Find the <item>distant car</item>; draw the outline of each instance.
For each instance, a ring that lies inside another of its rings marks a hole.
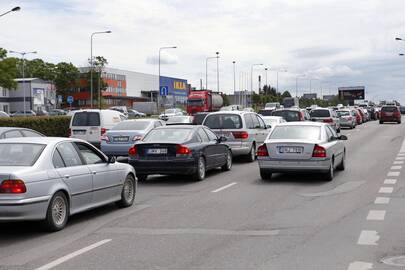
[[[111,107],[110,110],[114,110],[119,112],[123,114],[127,117],[128,117],[128,110],[126,106],[113,106],[115,107]]]
[[[3,139],[11,138],[30,137],[45,137],[45,135],[41,134],[41,133],[31,129],[14,127],[0,127],[0,138]]]
[[[401,123],[401,115],[400,110],[398,106],[383,106],[381,109],[380,118],[379,123],[382,124],[386,122],[395,122],[399,124]]]
[[[255,112],[255,110],[253,108],[249,107],[245,108],[244,107],[243,111],[251,112]]]
[[[133,204],[137,188],[137,181],[133,167],[123,163],[116,163],[113,158],[109,159],[94,147],[82,140],[63,138],[39,137],[35,138],[26,138],[6,139],[0,141],[0,173],[2,177],[0,181],[0,221],[20,221],[35,220],[42,221],[49,231],[56,231],[61,230],[66,226],[69,216],[90,209],[115,202],[121,207],[128,207]]]
[[[357,118],[356,120],[357,115],[356,111],[349,109],[341,109],[336,112],[338,116],[340,119],[340,126],[343,127],[348,127],[352,129],[356,127],[357,123]]]
[[[244,156],[250,163],[256,160],[256,151],[258,146],[263,143],[269,131],[263,119],[258,114],[249,112],[239,111],[220,111],[211,113],[205,117],[203,124],[212,130],[220,137],[226,137],[227,139],[226,143],[231,149],[233,156]]]
[[[198,125],[202,125],[203,122],[205,118],[209,113],[210,112],[199,112],[195,114],[193,118],[193,124]]]
[[[39,116],[48,116],[49,114],[49,112],[43,109],[37,109],[36,111],[36,115]]]
[[[52,116],[56,116],[67,115],[66,111],[65,111],[61,109],[53,109],[49,111],[49,115]]]
[[[101,144],[100,148],[102,152],[108,156],[128,156],[128,151],[131,146],[137,141],[142,139],[148,132],[154,128],[159,127],[165,125],[162,120],[154,119],[139,119],[135,120],[126,120],[119,123],[106,132],[101,138]]]
[[[285,119],[279,116],[263,116],[262,118],[266,124],[266,125],[268,128],[272,128],[277,125],[281,123],[282,123],[286,122]]]
[[[324,175],[325,180],[330,181],[334,178],[334,173],[335,169],[344,170],[345,166],[346,153],[345,146],[342,141],[347,139],[345,135],[338,136],[334,129],[329,125],[325,123],[311,122],[291,122],[277,125],[270,133],[264,144],[259,147],[258,152],[258,159],[261,178],[265,180],[271,179],[273,173],[317,172]]]
[[[301,109],[287,108],[289,109],[282,109],[274,110],[271,115],[274,116],[279,116],[284,118],[287,122],[300,121],[309,121],[310,119],[310,117],[307,110]]]
[[[146,114],[133,109],[129,109],[128,112],[128,117],[129,119],[142,117],[146,117]]]
[[[333,127],[338,134],[340,131],[340,120],[337,114],[333,109],[327,108],[317,108],[310,111],[310,120],[316,122],[321,122],[326,123]]]
[[[258,114],[259,114],[263,116],[271,116],[273,111],[275,110],[271,109],[262,109],[260,110],[259,110]]]
[[[183,115],[185,116],[174,116],[169,118],[166,122],[167,125],[172,124],[170,125],[177,124],[192,124],[193,122],[193,116],[189,116]]]
[[[269,102],[271,103],[266,103],[265,105],[265,109],[268,110],[275,110],[280,108],[281,106],[279,102]]]
[[[0,111],[0,117],[9,117],[11,116],[7,113],[3,111]]]
[[[230,106],[225,106],[221,108],[220,107],[220,111],[237,111],[242,110],[242,106],[240,105],[228,105]]]
[[[168,175],[191,175],[194,181],[200,181],[205,178],[207,170],[220,167],[225,171],[231,170],[232,164],[232,152],[228,146],[223,143],[226,139],[218,136],[208,128],[204,126],[186,125],[172,125],[153,129],[140,141],[134,144],[129,151],[129,163],[137,170],[137,176],[140,181],[145,181],[149,175],[159,174]]]
[[[166,109],[163,113],[159,115],[159,119],[166,121],[171,117],[175,116],[179,116],[184,115],[183,111],[181,109],[175,108],[173,109]]]
[[[400,106],[400,112],[401,114],[405,114],[405,106]]]
[[[18,111],[10,115],[12,117],[30,116],[34,116],[38,115],[33,111],[31,110],[26,110],[24,114],[24,111]]]
[[[360,114],[361,118],[361,124],[367,122],[367,120],[366,115],[365,115],[363,110],[360,108],[355,108],[356,111]]]

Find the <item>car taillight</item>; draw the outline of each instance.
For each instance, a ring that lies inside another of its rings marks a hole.
[[[304,114],[303,112],[300,112],[299,116],[299,120],[302,121],[306,120],[305,119]]]
[[[399,117],[400,116],[400,112],[399,111],[395,111],[394,114],[395,117]]]
[[[110,142],[110,141],[109,137],[105,134],[104,133],[101,137],[101,141]]]
[[[72,131],[69,127],[68,132],[68,137],[71,137],[72,135]]]
[[[142,140],[142,136],[136,135],[138,136],[134,136],[133,138],[133,142],[134,141]]]
[[[257,152],[257,156],[262,157],[270,156],[269,155],[267,148],[265,144],[262,145],[261,144],[258,148]]]
[[[19,194],[24,193],[26,192],[26,188],[25,183],[21,180],[3,180],[0,186],[0,193],[4,193]]]
[[[176,148],[176,155],[187,155],[191,154],[191,150],[187,147],[183,145],[177,145]]]
[[[318,145],[315,145],[313,152],[312,157],[321,158],[326,158],[326,150],[325,148]]]
[[[233,131],[232,133],[235,139],[248,139],[249,135],[246,131]]]
[[[107,129],[105,128],[101,128],[101,136],[105,134],[107,131]]]
[[[328,119],[324,119],[323,122],[326,123],[333,123],[333,119],[331,118],[326,118]]]
[[[129,148],[128,152],[129,156],[136,156],[138,154],[138,150],[136,146],[133,146]]]

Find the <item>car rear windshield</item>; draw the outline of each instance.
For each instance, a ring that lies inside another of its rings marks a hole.
[[[193,119],[193,123],[197,125],[201,125],[202,124],[204,120],[207,115],[208,114],[196,114]]]
[[[208,115],[204,121],[204,125],[212,129],[241,129],[242,127],[242,120],[240,116],[235,114],[216,114],[212,115]]]
[[[97,112],[76,112],[73,119],[72,126],[100,126],[100,114]]]
[[[299,111],[287,110],[282,110],[278,111],[273,111],[272,114],[274,116],[280,116],[284,118],[287,122],[298,121],[300,121],[300,113]]]
[[[274,130],[271,134],[269,138],[272,139],[284,139],[301,140],[299,139],[306,140],[319,140],[321,134],[320,129],[321,131],[320,127],[316,126],[303,126],[299,125],[301,126],[276,126]]]
[[[348,111],[337,111],[338,116],[350,116],[350,112]]]
[[[272,111],[274,110],[259,110],[258,114],[262,115],[263,116],[271,116],[272,115]]]
[[[321,110],[317,109],[319,110],[312,110],[310,113],[310,117],[330,117],[330,111],[328,110]]]
[[[114,126],[111,130],[144,130],[149,126],[150,122],[142,121],[123,121]]]
[[[382,107],[381,111],[382,110],[384,112],[393,112],[397,111],[397,107],[391,106],[389,107]]]
[[[0,166],[32,166],[37,160],[41,154],[46,145],[40,144],[18,143],[0,143]]]
[[[143,142],[161,142],[166,143],[164,142],[177,143],[182,143],[189,140],[190,136],[192,133],[192,129],[170,128],[163,128],[161,129],[156,129],[152,130],[143,138]]]

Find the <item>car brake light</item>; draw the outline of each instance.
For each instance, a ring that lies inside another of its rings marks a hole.
[[[257,152],[257,156],[262,157],[270,156],[269,155],[267,148],[265,144],[262,145],[261,144],[258,148]]]
[[[109,137],[105,134],[101,136],[101,141],[110,142],[110,141]]]
[[[101,136],[103,136],[107,131],[107,129],[105,128],[101,128]]]
[[[177,145],[176,148],[176,155],[187,155],[191,154],[191,150],[187,147],[183,145]]]
[[[3,180],[0,186],[0,193],[4,193],[19,194],[24,193],[26,192],[26,188],[25,183],[21,180]]]
[[[328,119],[324,119],[323,122],[326,123],[333,123],[333,119],[331,118],[326,118]]]
[[[312,157],[321,158],[326,158],[326,150],[325,148],[318,145],[315,145],[313,152]]]
[[[133,146],[129,148],[128,153],[130,156],[136,156],[138,153],[137,147],[135,146]]]
[[[248,139],[249,135],[246,131],[233,131],[232,133],[235,139]]]
[[[300,121],[304,121],[305,120],[304,113],[302,112],[300,112]]]
[[[68,137],[71,137],[72,135],[72,131],[69,127],[68,132]]]

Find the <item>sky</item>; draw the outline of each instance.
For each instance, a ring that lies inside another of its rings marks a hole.
[[[397,100],[405,102],[405,58],[398,55],[405,52],[405,42],[395,41],[395,37],[405,37],[405,0],[399,0],[243,0],[206,0],[202,1],[172,0],[116,0],[112,1],[98,0],[24,0],[20,1],[2,0],[0,4],[0,14],[18,5],[22,10],[0,17],[0,46],[8,50],[25,51],[39,51],[36,56],[50,62],[66,61],[83,67],[90,57],[90,36],[92,32],[109,30],[113,33],[94,36],[94,55],[101,55],[107,58],[110,67],[154,74],[158,73],[158,52],[160,47],[173,46],[178,48],[162,51],[161,75],[186,79],[195,87],[200,88],[200,79],[205,83],[206,58],[215,56],[219,52],[220,92],[231,93],[234,88],[233,60],[235,63],[235,78],[236,90],[252,88],[250,81],[252,65],[256,64],[253,69],[253,89],[258,90],[258,76],[262,76],[262,84],[266,84],[266,73],[264,68],[268,68],[267,80],[270,85],[276,86],[276,70],[279,70],[279,91],[289,90],[295,95],[298,75],[298,95],[311,91],[320,94],[335,94],[340,86],[365,86],[367,100]],[[216,58],[208,61],[208,89],[217,90],[216,71]]]

